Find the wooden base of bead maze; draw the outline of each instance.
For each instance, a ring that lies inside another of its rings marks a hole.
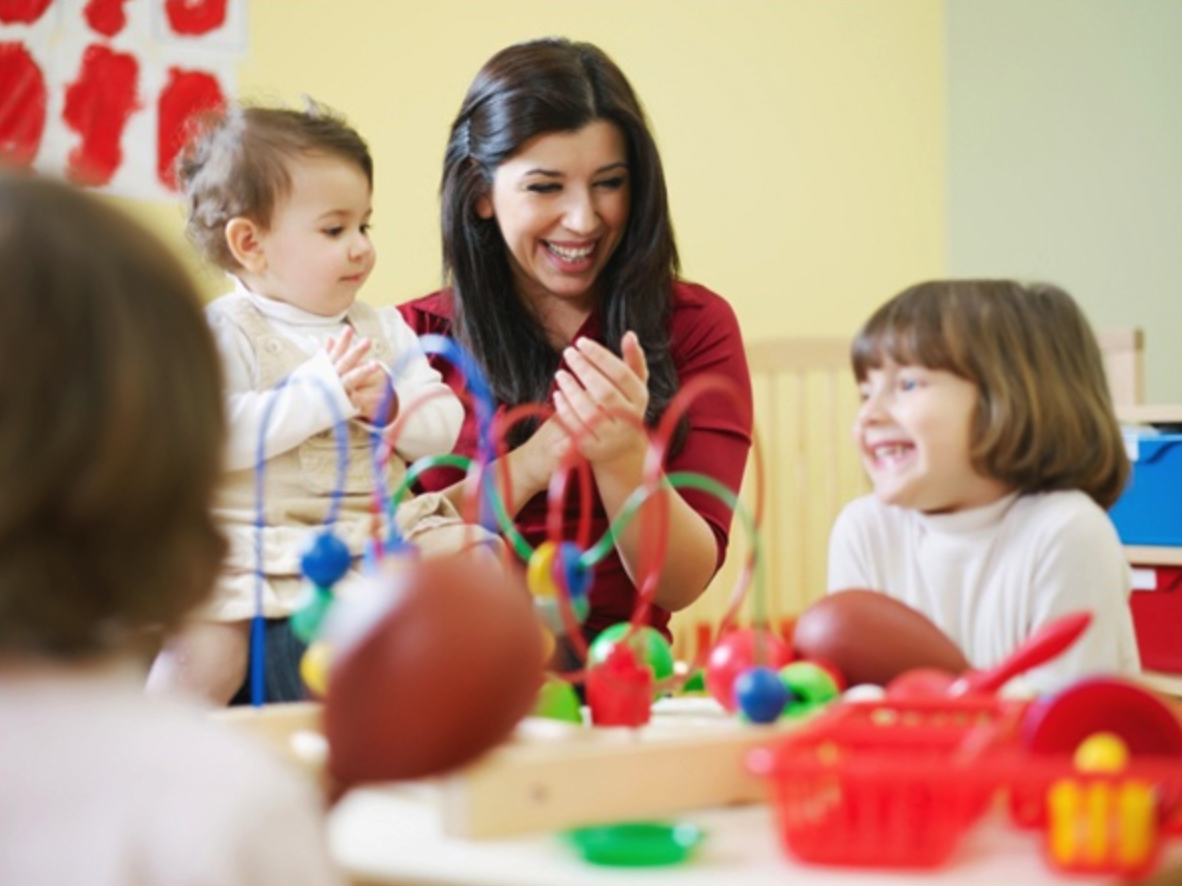
[[[651,723],[641,728],[597,728],[536,718],[525,718],[511,739],[452,775],[410,783],[391,783],[387,789],[427,792],[439,812],[442,832],[452,837],[491,838],[678,813],[699,808],[767,801],[766,781],[748,772],[744,758],[753,747],[773,741],[798,725],[799,721],[785,721],[765,726],[750,724],[722,712],[710,699],[688,697],[658,701]],[[320,707],[314,703],[298,703],[221,711],[217,719],[251,730],[276,747],[280,753],[313,776],[322,772],[324,745],[318,747]]]

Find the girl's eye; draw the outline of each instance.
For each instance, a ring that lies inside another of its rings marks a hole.
[[[363,235],[369,235],[372,230],[372,223],[365,223],[360,226],[360,230]]]
[[[343,231],[343,227],[338,226],[335,226],[324,229],[324,233],[328,236],[334,238],[339,236]]]
[[[899,379],[898,386],[899,390],[905,392],[911,391],[919,387],[919,382],[914,379]]]
[[[624,176],[618,176],[596,182],[596,185],[607,190],[617,190],[625,184],[626,180]]]
[[[561,188],[560,185],[553,183],[546,183],[542,184],[532,184],[528,186],[528,190],[535,193],[546,194],[558,192]]]

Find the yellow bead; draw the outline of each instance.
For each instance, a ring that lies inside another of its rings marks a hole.
[[[1119,772],[1128,765],[1129,753],[1126,743],[1117,735],[1107,732],[1098,732],[1091,735],[1077,746],[1073,760],[1076,769],[1082,772],[1107,773]]]
[[[549,540],[539,545],[530,558],[527,570],[527,583],[530,590],[536,597],[551,598],[557,596],[558,588],[554,578],[554,564],[559,552],[559,546]]]
[[[543,624],[539,624],[539,628],[541,632],[543,641],[543,655],[542,657],[543,667],[547,667],[555,651],[557,643],[555,635],[548,627]]]
[[[331,658],[331,649],[329,645],[322,641],[311,643],[300,660],[300,674],[304,683],[313,694],[319,697],[324,697],[327,692],[329,667]]]

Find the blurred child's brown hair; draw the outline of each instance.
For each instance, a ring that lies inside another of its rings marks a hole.
[[[0,299],[0,653],[76,656],[108,650],[138,640],[146,627],[172,627],[208,594],[225,545],[211,515],[212,492],[220,470],[224,425],[218,357],[196,290],[180,262],[147,230],[104,202],[60,182],[14,173],[0,173],[0,264],[4,277]]]
[[[1053,285],[1002,280],[949,280],[925,282],[909,288],[879,308],[856,335],[851,352],[854,373],[859,382],[886,361],[948,371],[977,385],[978,403],[971,433],[971,463],[980,474],[1001,480],[1026,493],[1079,488],[1106,509],[1121,495],[1130,468],[1109,393],[1101,351],[1086,317],[1070,295]]]

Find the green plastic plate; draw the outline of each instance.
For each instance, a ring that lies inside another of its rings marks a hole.
[[[586,861],[598,865],[625,867],[640,867],[670,865],[684,862],[705,836],[703,830],[695,825],[684,823],[646,822],[630,822],[603,826],[584,827],[567,832],[566,836]]]

